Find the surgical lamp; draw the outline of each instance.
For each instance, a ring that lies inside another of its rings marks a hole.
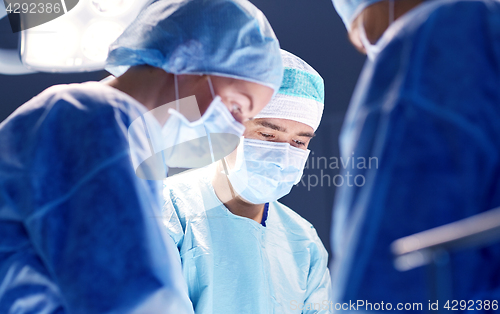
[[[103,69],[109,46],[135,18],[143,7],[149,0],[81,0],[75,5],[69,4],[70,0],[56,0],[52,7],[52,12],[57,7],[61,15],[43,24],[26,29],[20,31],[20,44],[18,49],[0,49],[0,74],[25,74],[37,71],[44,72],[77,72],[94,71]],[[25,0],[5,0],[9,5],[5,9],[0,3],[0,19],[4,9],[10,14],[15,9],[14,4]],[[17,11],[22,12],[24,7],[18,6]],[[22,25],[23,15],[20,16]],[[42,4],[38,0],[36,4]],[[27,10],[31,10],[28,4]]]

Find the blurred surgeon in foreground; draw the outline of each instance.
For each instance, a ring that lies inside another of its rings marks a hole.
[[[179,249],[191,300],[197,314],[234,313],[252,314],[291,313],[329,313],[330,275],[327,267],[328,255],[313,226],[291,209],[276,201],[289,193],[294,184],[298,183],[309,154],[307,147],[320,122],[324,105],[324,87],[323,80],[316,71],[301,59],[283,50],[284,80],[278,94],[253,120],[247,122],[244,137],[235,151],[226,158],[208,167],[170,178],[166,180],[164,213],[165,225]]]
[[[341,136],[341,154],[346,156],[379,158],[379,169],[357,169],[353,175],[363,175],[366,179],[365,186],[341,187],[335,203],[333,232],[334,254],[333,278],[335,301],[362,300],[369,302],[422,302],[426,309],[428,303],[427,274],[424,267],[401,273],[394,268],[390,250],[391,243],[396,239],[462,219],[500,206],[500,2],[491,0],[440,0],[423,2],[416,0],[379,1],[375,0],[333,0],[334,5],[347,27],[351,41],[360,50],[366,52],[369,58],[361,75],[347,114]],[[450,254],[452,298],[456,300],[498,300],[500,296],[500,244]]]
[[[107,64],[109,71],[120,76],[108,83],[92,82],[51,87],[22,106],[0,125],[0,313],[193,313],[182,276],[179,258],[173,242],[160,225],[162,182],[139,178],[135,162],[143,162],[148,155],[164,155],[150,149],[156,141],[182,142],[184,133],[178,134],[179,129],[188,132],[197,123],[203,123],[208,133],[231,129],[237,135],[243,132],[242,122],[258,113],[269,101],[282,82],[282,63],[277,40],[264,15],[247,1],[241,0],[158,1],[151,3],[111,46]],[[192,122],[182,114],[183,106],[179,99],[194,95],[199,106],[200,120]],[[155,116],[158,120],[151,120],[147,112],[169,103],[175,103],[177,110],[169,110],[170,116]],[[148,174],[149,169],[141,169],[141,175]],[[199,154],[193,145],[192,155]]]

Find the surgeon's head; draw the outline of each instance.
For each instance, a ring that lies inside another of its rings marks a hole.
[[[168,167],[185,168],[199,168],[225,156],[235,149],[244,130],[243,122],[255,116],[270,100],[280,87],[283,76],[283,68],[278,40],[264,15],[248,0],[157,0],[147,5],[134,21],[110,47],[106,69],[118,78],[108,84],[128,94],[143,104],[162,126],[162,140],[154,151],[155,155],[162,152],[162,158]]]
[[[391,23],[424,1],[422,0],[333,0],[334,6],[347,28],[350,40],[357,49],[363,53],[370,55],[371,50],[387,29]]]
[[[219,96],[237,120],[243,121],[256,115],[279,88],[282,80],[283,71],[278,40],[263,13],[246,0],[194,0],[188,1],[182,0],[160,1],[153,2],[144,9],[136,19],[110,47],[106,69],[116,76],[120,76],[132,66],[147,65],[161,69],[167,73],[175,75],[178,98],[196,95],[201,115],[206,111],[214,96]],[[165,89],[166,94],[173,91]]]
[[[308,145],[320,123],[324,105],[324,83],[320,75],[310,66],[299,58],[285,51],[281,51],[285,69],[282,85],[278,93],[271,101],[255,118],[245,123],[246,128],[243,139],[236,150],[227,157],[223,162],[227,162],[229,181],[236,197],[250,204],[261,204],[277,200],[290,192],[292,186],[299,181],[309,154]]]

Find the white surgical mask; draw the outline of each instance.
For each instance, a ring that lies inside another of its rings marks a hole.
[[[365,50],[368,58],[373,61],[380,52],[381,51],[381,47],[376,43],[376,44],[372,44],[368,39],[366,33],[364,21],[362,21],[362,26],[360,29],[360,39]],[[389,0],[389,27],[394,21],[394,0]]]
[[[210,78],[208,76],[208,81],[212,94],[214,98],[205,113],[197,120],[193,122],[189,122],[179,111],[179,104],[177,83],[177,79],[175,76],[176,86],[176,94],[177,110],[170,108],[167,112],[171,115],[162,129],[162,137],[164,141],[164,148],[163,155],[166,163],[169,167],[190,168],[197,168],[205,166],[218,160],[226,156],[236,148],[245,129],[245,127],[235,119],[222,101],[220,96],[215,96]]]
[[[228,178],[233,188],[237,194],[247,202],[255,204],[262,204],[275,201],[289,193],[293,186],[299,182],[302,176],[303,170],[309,154],[309,150],[303,150],[292,146],[288,143],[271,142],[244,138],[238,146],[235,165],[229,172]]]
[[[222,102],[220,97],[215,95],[209,78],[210,87],[214,98],[205,113],[201,116],[195,95],[178,99],[177,76],[175,78],[176,101],[159,107],[149,111],[133,121],[127,130],[132,162],[137,176],[147,180],[162,180],[166,178],[169,167],[186,168],[199,168],[210,164],[228,155],[237,147],[245,128],[242,124],[235,120],[227,108]],[[196,121],[190,122],[184,115],[179,112],[180,107]],[[168,116],[167,122],[161,127],[159,121]],[[148,145],[143,145],[146,140]],[[176,106],[176,110],[171,107]]]

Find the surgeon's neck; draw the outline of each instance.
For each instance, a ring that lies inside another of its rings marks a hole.
[[[351,24],[351,28],[349,32],[349,37],[351,41],[357,49],[366,54],[366,52],[359,38],[360,31],[359,29],[364,26],[367,38],[373,45],[379,40],[390,25],[390,0],[383,0],[375,3],[367,7],[362,11],[358,15]],[[393,1],[394,9],[394,21],[396,20],[421,4],[424,0],[407,0],[403,1]]]
[[[139,66],[134,66],[122,75],[110,81],[105,83],[129,95],[145,106],[148,111],[156,108],[168,103],[175,101],[174,75],[166,72],[162,69],[147,65],[141,65]]]
[[[251,204],[246,202],[236,195],[225,173],[222,161],[216,163],[216,170],[212,182],[216,194],[219,199],[229,210],[233,214],[251,219],[259,223],[261,223],[263,217],[264,207],[265,204]]]

